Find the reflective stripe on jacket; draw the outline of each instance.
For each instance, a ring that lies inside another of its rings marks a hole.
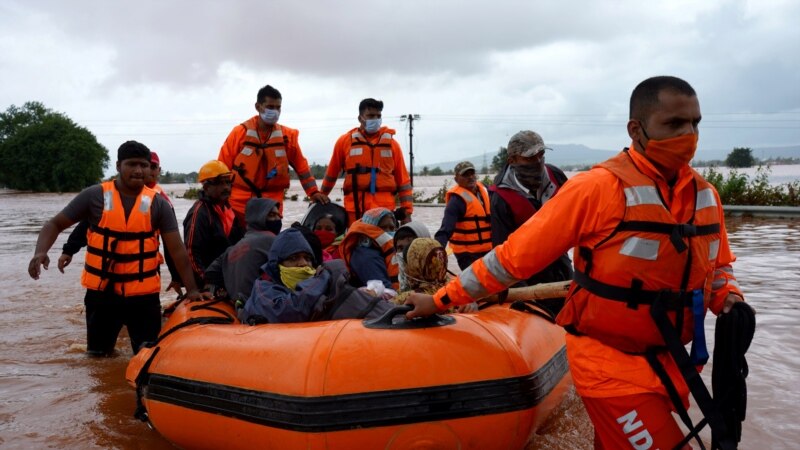
[[[127,219],[120,195],[112,181],[102,182],[103,196],[103,212],[98,225],[90,225],[87,235],[87,250],[84,269],[81,280],[82,285],[88,289],[102,291],[106,290],[110,281],[113,285],[114,292],[119,295],[134,296],[156,293],[160,291],[161,285],[158,270],[159,261],[158,254],[159,243],[158,234],[152,227],[151,216],[151,207],[156,195],[155,191],[147,187],[143,187]]]
[[[449,244],[455,253],[485,253],[491,250],[492,246],[491,233],[491,226],[490,203],[487,190],[482,183],[477,182],[478,196],[469,190],[456,185],[445,194],[445,201],[449,203],[451,196],[458,195],[463,199],[466,205],[466,214],[457,222],[453,233],[449,240]]]
[[[668,209],[655,183],[636,168],[626,151],[598,166],[610,171],[621,180],[626,201],[624,217],[614,232],[592,247],[579,247],[575,254],[575,280],[568,297],[573,304],[557,321],[569,330],[592,337],[625,352],[640,353],[654,346],[663,346],[664,342],[650,314],[650,307],[657,298],[667,303],[670,320],[681,328],[681,338],[684,343],[691,341],[693,336],[692,291],[702,291],[705,309],[710,299],[711,285],[720,243],[719,205],[711,185],[693,170],[694,211],[686,223],[678,223]]]
[[[382,258],[383,257],[392,286],[395,290],[399,289],[398,275],[399,271],[399,267],[394,261],[395,250],[392,237],[383,231],[385,230],[373,225],[366,224],[359,220],[353,223],[349,228],[346,235],[339,248],[342,258],[347,266],[348,270],[352,273],[350,262],[353,249],[355,246],[360,245],[360,241],[365,237],[369,238],[380,250]],[[365,283],[369,280],[359,280]]]

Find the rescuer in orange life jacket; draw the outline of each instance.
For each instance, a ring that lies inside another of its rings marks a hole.
[[[279,206],[281,214],[284,201],[284,194],[290,183],[288,169],[290,165],[296,172],[302,187],[312,202],[328,203],[327,195],[320,193],[307,161],[298,143],[299,131],[278,123],[282,105],[282,97],[279,91],[268,84],[258,91],[255,108],[258,113],[232,130],[221,148],[217,159],[222,162],[235,173],[229,201],[241,226],[246,227],[245,206],[248,200],[253,197],[265,197],[273,199]]]
[[[595,427],[595,448],[673,448],[684,443],[684,437],[670,411],[688,407],[688,388],[670,351],[662,350],[672,341],[662,337],[655,311],[666,304],[670,325],[680,336],[679,347],[693,339],[704,346],[702,321],[707,307],[717,314],[728,311],[744,297],[730,267],[735,258],[729,247],[720,198],[714,187],[688,165],[696,150],[701,112],[694,88],[679,78],[664,76],[645,80],[632,91],[627,129],[633,145],[587,172],[575,176],[547,203],[503,243],[464,271],[459,277],[433,295],[414,294],[405,301],[415,308],[407,314],[408,318],[424,316],[498,292],[540,270],[570,248],[574,248],[575,276],[567,302],[556,321],[570,332],[566,335],[567,354],[573,380]],[[663,380],[653,368],[658,364],[665,371]],[[672,397],[665,387],[668,380],[674,386]],[[538,246],[527,245],[534,238]]]
[[[399,144],[394,138],[395,130],[382,125],[383,102],[370,98],[360,101],[358,120],[360,124],[339,137],[335,145],[321,188],[323,194],[329,194],[334,187],[340,174],[344,174],[343,186],[344,206],[348,215],[348,226],[361,218],[366,211],[380,207],[395,211],[395,196],[397,196],[404,215],[400,218],[402,223],[410,222],[413,209],[412,187]]]
[[[134,354],[144,342],[156,340],[161,327],[160,282],[158,245],[160,236],[173,259],[187,292],[188,300],[198,300],[202,298],[195,283],[185,248],[182,243],[174,213],[166,199],[145,185],[151,162],[151,151],[144,145],[135,141],[128,141],[119,146],[117,165],[118,175],[116,179],[86,188],[73,199],[62,211],[45,223],[39,234],[34,255],[29,264],[29,276],[39,279],[41,267],[48,268],[49,260],[47,254],[61,231],[84,219],[88,221],[87,250],[81,283],[87,290],[84,302],[87,322],[87,353],[93,357],[113,354],[118,334],[124,324],[127,328]]]

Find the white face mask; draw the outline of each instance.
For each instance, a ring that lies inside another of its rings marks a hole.
[[[260,115],[261,120],[268,124],[273,124],[277,123],[280,115],[280,111],[275,109],[265,109]]]
[[[365,122],[365,131],[370,134],[377,132],[380,128],[382,124],[382,119],[380,118],[376,118],[378,119],[366,119]]]

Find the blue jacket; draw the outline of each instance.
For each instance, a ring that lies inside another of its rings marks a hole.
[[[316,276],[298,283],[295,290],[291,290],[281,282],[278,264],[290,256],[297,253],[302,252],[313,254],[311,248],[299,230],[290,228],[281,232],[275,239],[269,251],[268,261],[261,267],[265,274],[263,278],[255,281],[250,295],[244,307],[239,314],[241,322],[253,325],[260,323],[281,323],[304,322],[309,320],[313,306],[320,297],[327,292],[330,281],[330,274],[324,271]]]

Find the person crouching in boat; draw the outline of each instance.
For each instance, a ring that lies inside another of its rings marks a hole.
[[[254,282],[250,296],[239,314],[241,322],[253,325],[261,323],[287,323],[308,321],[313,307],[319,297],[325,293],[328,285],[327,281],[320,278],[314,278],[315,272],[313,250],[298,228],[289,228],[279,233],[272,244],[268,254],[268,261],[262,266],[263,276]]]
[[[371,209],[365,212],[362,217],[351,225],[340,247],[341,254],[351,275],[352,284],[357,287],[366,286],[368,281],[379,280],[386,289],[398,290],[398,266],[394,259],[395,252],[393,238],[397,225],[393,212],[385,208],[380,207]]]

